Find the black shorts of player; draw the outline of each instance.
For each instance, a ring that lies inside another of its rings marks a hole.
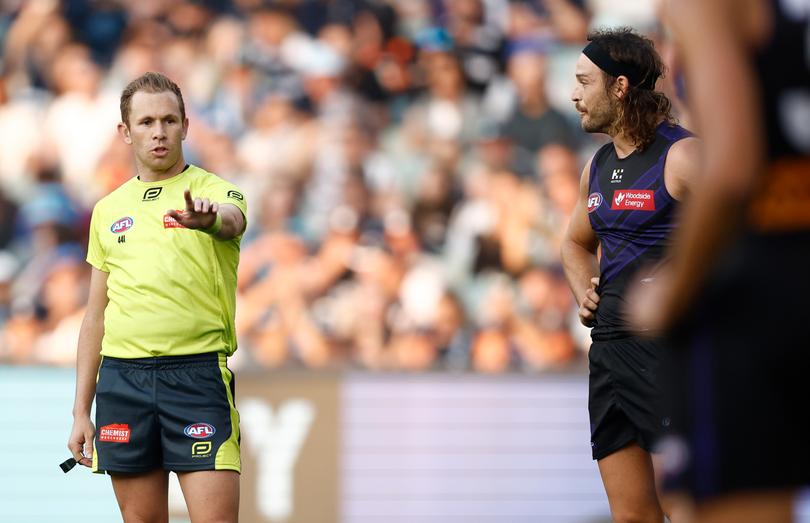
[[[209,353],[190,356],[126,359],[103,357],[96,386],[96,430],[93,472],[122,473],[142,473],[157,469],[177,471],[226,470],[240,471],[239,442],[240,438],[238,414],[234,405],[234,376],[226,366],[224,354]]]
[[[672,417],[672,433],[662,444],[665,490],[687,493],[699,501],[756,490],[784,490],[810,485],[810,416],[807,411],[810,398],[810,343],[807,338],[808,314],[807,298],[810,293],[810,279],[806,275],[810,249],[810,232],[766,236],[748,235],[739,240],[720,262],[692,311],[691,319],[680,326],[674,338],[672,360],[666,363],[665,397]]]
[[[658,379],[658,372],[665,345],[660,340],[625,337],[608,341],[593,341],[589,351],[589,411],[591,431],[592,459],[599,460],[633,443],[651,453],[669,420],[662,415],[661,388]]]

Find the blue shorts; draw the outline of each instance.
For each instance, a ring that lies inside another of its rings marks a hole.
[[[239,418],[234,402],[234,376],[227,367],[225,355],[216,352],[190,356],[128,359],[103,357],[96,386],[96,430],[92,471],[112,473],[143,473],[158,469],[175,471],[228,470],[241,472]]]

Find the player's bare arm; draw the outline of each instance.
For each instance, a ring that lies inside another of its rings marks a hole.
[[[628,315],[637,331],[647,333],[657,333],[663,326],[666,311],[661,307],[661,303],[667,303],[672,299],[669,295],[673,292],[671,268],[667,265],[658,265],[654,271],[654,279],[643,279],[644,283],[640,282],[628,290]],[[667,190],[673,198],[681,202],[688,201],[693,193],[697,180],[700,175],[702,156],[702,141],[694,137],[681,140],[673,144],[668,154],[664,172],[664,179]]]
[[[702,141],[695,137],[689,137],[675,142],[669,150],[664,171],[664,179],[667,190],[672,197],[681,202],[688,200],[696,184],[697,179],[700,173],[702,154]]]
[[[245,219],[240,209],[234,205],[214,202],[207,198],[192,197],[190,190],[186,189],[184,195],[186,206],[184,212],[171,209],[166,213],[185,227],[209,233],[219,240],[229,240],[241,234],[245,228]]]
[[[77,351],[77,381],[73,412],[74,422],[68,444],[68,448],[77,462],[88,467],[92,465],[93,441],[95,430],[90,414],[96,387],[96,377],[100,362],[101,343],[104,333],[104,312],[108,301],[107,292],[107,281],[108,273],[92,268],[88,300],[85,314],[80,330]]]
[[[569,284],[580,307],[579,312],[580,321],[587,326],[592,326],[599,301],[599,297],[595,289],[598,284],[599,271],[597,257],[598,239],[591,226],[588,217],[588,197],[589,177],[591,161],[583,169],[580,184],[580,195],[574,210],[561,247],[561,254],[564,268]]]
[[[702,281],[714,255],[726,242],[742,216],[742,210],[752,189],[762,157],[761,142],[757,134],[762,126],[753,112],[756,105],[751,68],[737,43],[739,39],[750,40],[753,31],[744,17],[733,19],[724,15],[731,9],[729,0],[717,2],[680,2],[677,9],[671,9],[667,15],[677,35],[690,35],[678,38],[677,43],[683,55],[686,74],[690,79],[690,94],[705,156],[700,159],[701,188],[688,203],[683,222],[674,235],[670,269],[655,290],[656,296],[647,300],[641,297],[632,315],[637,328],[654,331],[665,329],[682,314]],[[735,85],[718,96],[717,85]],[[652,308],[646,307],[641,302],[655,301],[658,305]]]

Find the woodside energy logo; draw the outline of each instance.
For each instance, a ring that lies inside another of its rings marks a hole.
[[[611,208],[613,210],[630,210],[653,211],[656,209],[654,195],[654,191],[650,190],[618,190],[614,192]]]

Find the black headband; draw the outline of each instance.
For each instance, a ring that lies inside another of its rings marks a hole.
[[[582,51],[595,65],[608,74],[614,77],[625,76],[629,81],[632,86],[648,90],[653,90],[658,77],[655,73],[646,75],[635,65],[621,62],[614,60],[606,50],[595,41],[591,41]]]

